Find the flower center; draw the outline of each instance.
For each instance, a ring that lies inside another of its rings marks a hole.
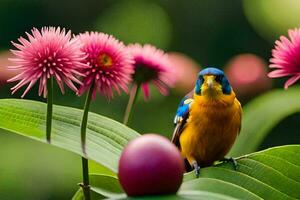
[[[135,69],[135,73],[133,75],[133,80],[139,84],[141,84],[145,82],[148,82],[152,80],[157,78],[158,74],[158,71],[145,65],[141,64],[136,64]]]
[[[98,59],[99,63],[100,66],[105,67],[111,67],[113,63],[113,62],[112,58],[108,55],[104,53],[102,55],[101,53]]]
[[[56,59],[54,54],[53,56],[52,56],[49,56],[45,58],[40,58],[40,60],[38,62],[38,66],[40,69],[41,67],[44,72],[45,72],[49,70],[50,70],[50,74],[53,74],[53,71],[50,69],[56,68],[63,67],[63,64],[60,62],[63,60],[59,59]]]

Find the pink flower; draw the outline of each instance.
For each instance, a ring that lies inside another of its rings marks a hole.
[[[11,50],[16,57],[11,59],[16,65],[7,67],[12,70],[19,70],[21,73],[8,80],[8,82],[18,81],[20,82],[11,89],[14,94],[18,89],[27,84],[28,85],[22,96],[22,99],[35,83],[39,80],[39,95],[43,94],[45,99],[47,95],[47,90],[46,81],[52,76],[55,78],[63,94],[64,92],[64,83],[72,89],[72,90],[77,91],[77,89],[73,83],[74,82],[81,84],[81,82],[75,77],[82,74],[78,71],[85,65],[81,62],[84,58],[84,56],[78,47],[78,42],[75,40],[71,40],[71,33],[69,30],[66,34],[65,29],[50,27],[43,27],[40,32],[36,27],[31,30],[31,34],[26,33],[28,40],[21,37],[17,40],[21,43],[11,43],[19,50]]]
[[[128,51],[132,54],[135,62],[135,72],[133,76],[133,80],[137,85],[141,85],[142,89],[145,99],[149,99],[150,95],[149,86],[150,83],[153,83],[155,87],[159,90],[161,94],[166,95],[168,94],[168,88],[174,86],[176,78],[170,62],[167,55],[163,51],[156,48],[148,44],[142,46],[139,44],[132,44],[128,46]]]
[[[94,88],[92,93],[93,99],[96,97],[97,90],[100,94],[109,98],[113,97],[113,89],[115,89],[119,95],[121,93],[120,89],[125,90],[123,91],[128,92],[127,85],[131,82],[131,78],[133,71],[133,61],[131,55],[127,52],[124,44],[116,39],[112,36],[107,34],[95,32],[87,32],[79,35],[77,37],[83,45],[81,49],[87,56],[85,60],[89,67],[84,68],[83,72],[86,76],[83,80],[83,84],[78,91],[78,95],[82,95],[86,91],[93,85]]]
[[[275,49],[272,50],[272,56],[273,56],[270,60],[271,63],[269,67],[271,68],[275,68],[277,69],[273,71],[268,74],[269,77],[273,78],[287,76],[293,76],[287,80],[284,86],[285,90],[286,89],[291,85],[295,83],[296,81],[300,79],[300,28],[292,30],[288,30],[288,34],[290,39],[284,36],[281,36],[280,39],[275,42]]]

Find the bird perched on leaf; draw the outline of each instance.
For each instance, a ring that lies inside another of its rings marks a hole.
[[[172,141],[179,149],[189,168],[194,168],[197,177],[199,176],[200,166],[203,167],[212,165],[216,160],[229,160],[233,161],[236,167],[236,163],[234,159],[225,159],[224,156],[228,153],[240,131],[241,125],[242,108],[240,103],[237,99],[235,94],[228,80],[223,72],[216,68],[206,68],[198,73],[198,76],[194,90],[189,93],[181,100],[174,119],[175,129],[173,134]]]

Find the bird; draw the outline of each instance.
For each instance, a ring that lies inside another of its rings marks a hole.
[[[182,157],[185,161],[187,171],[195,170],[196,177],[199,177],[200,172],[200,168],[213,165],[215,161],[232,161],[236,169],[237,164],[235,159],[231,158],[225,158],[235,141],[241,129],[242,109],[241,105],[236,96],[226,76],[222,70],[213,67],[209,67],[200,71],[198,74],[194,89],[190,92],[180,101],[174,120],[174,124],[175,126],[171,142],[175,144],[179,150]]]

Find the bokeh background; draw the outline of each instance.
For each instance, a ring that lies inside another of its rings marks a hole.
[[[288,28],[300,27],[300,0],[270,0],[266,1],[256,0],[233,0],[229,1],[211,0],[191,0],[187,1],[175,0],[64,0],[0,0],[0,98],[19,98],[22,91],[11,96],[9,88],[13,85],[5,81],[14,74],[4,69],[10,64],[7,58],[11,56],[7,49],[13,48],[10,41],[16,41],[18,37],[22,36],[33,27],[52,26],[59,26],[71,29],[74,34],[86,31],[100,31],[110,33],[127,44],[133,42],[150,43],[169,52],[174,67],[178,70],[179,80],[168,96],[164,97],[153,89],[151,99],[145,103],[141,96],[137,101],[132,122],[130,126],[141,133],[158,133],[170,137],[173,129],[172,120],[179,101],[193,86],[197,72],[205,66],[212,66],[224,69],[244,106],[249,101],[257,96],[273,88],[281,88],[285,79],[272,80],[266,77],[268,70],[268,62],[274,42],[281,34],[286,34]],[[77,155],[0,130],[0,199],[4,200],[21,199],[70,199],[78,188],[77,183],[81,182],[81,170],[80,159]],[[260,149],[282,144],[300,143],[300,115],[293,115],[281,122],[265,140]],[[101,97],[92,103],[91,111],[113,118],[121,122],[128,96],[123,95],[108,102]],[[69,91],[63,97],[56,89],[55,104],[72,106],[82,108],[84,97],[79,98]],[[37,94],[37,89],[35,86],[25,98],[43,101]]]

